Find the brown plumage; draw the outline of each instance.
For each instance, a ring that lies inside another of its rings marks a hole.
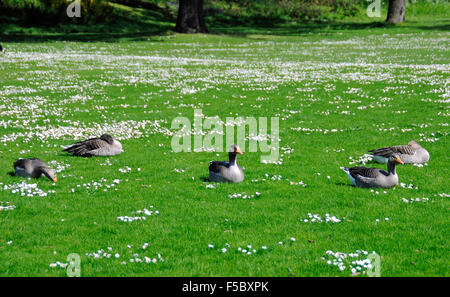
[[[116,155],[122,152],[122,147],[120,143],[107,134],[103,134],[100,138],[92,138],[82,141],[76,143],[64,149],[67,152],[75,156],[87,157],[94,156],[109,156]]]
[[[418,143],[414,141],[410,141],[407,145],[400,145],[388,147],[379,148],[379,149],[370,150],[375,161],[382,163],[387,163],[388,157],[392,154],[397,154],[404,163],[421,163],[428,162],[430,157],[428,151],[421,147]]]

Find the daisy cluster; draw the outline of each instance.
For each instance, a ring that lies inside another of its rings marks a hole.
[[[256,197],[254,196],[258,197],[262,194],[259,192],[255,192],[255,194],[247,194],[244,192],[240,193],[236,193],[228,195],[228,198],[232,199],[236,198],[249,199]]]
[[[296,185],[300,186],[305,187],[308,185],[306,184],[302,181],[296,182],[290,181],[290,185]]]
[[[0,211],[6,211],[15,209],[17,207],[14,205],[10,204],[10,202],[1,202],[0,200]]]
[[[166,260],[158,253],[152,257],[148,255],[142,255],[147,249],[149,245],[148,243],[144,243],[139,249],[138,247],[138,252],[133,252],[132,249],[133,247],[131,245],[127,245],[127,253],[121,255],[118,251],[114,251],[113,247],[108,247],[105,249],[100,249],[95,252],[87,253],[84,255],[87,257],[97,259],[125,259],[120,263],[124,265],[128,263],[147,263],[147,264],[151,263],[155,264],[159,262],[163,262]],[[128,261],[126,260],[128,257]]]
[[[100,163],[100,166],[112,166],[112,164],[109,158],[105,159],[104,163]]]
[[[434,136],[439,133],[439,134],[441,133],[440,131],[435,134],[436,133],[431,133],[430,137],[425,136],[425,134],[424,133],[420,133],[419,136],[422,137],[418,140],[421,142],[436,142],[440,139],[439,138]],[[444,134],[446,134],[445,132]]]
[[[50,164],[55,171],[59,173],[60,172],[65,170],[70,167],[70,164],[56,161],[57,160],[53,160],[48,162],[48,164]]]
[[[416,167],[422,168],[420,167],[428,166],[428,163],[413,163],[412,165]]]
[[[383,219],[385,220],[383,221],[387,222],[391,219],[387,217]],[[379,223],[380,221],[380,219],[375,219],[375,223]]]
[[[426,197],[418,198],[412,198],[408,199],[403,197],[402,200],[402,202],[406,203],[423,202],[428,202],[429,200],[430,199]]]
[[[269,174],[266,173],[265,176],[265,178],[262,178],[262,181],[270,180],[273,181],[278,181],[282,180],[282,176],[280,175],[274,175],[270,177]]]
[[[418,187],[413,185],[414,184],[406,184],[402,182],[398,184],[400,185],[400,187],[409,189],[413,189],[418,190]]]
[[[129,222],[146,220],[146,217],[159,214],[159,212],[158,210],[154,210],[153,211],[154,206],[152,205],[148,208],[153,209],[151,210],[145,208],[142,210],[138,210],[134,212],[139,215],[141,216],[136,216],[132,217],[128,216],[121,216],[117,217],[117,220],[124,222]]]
[[[37,184],[36,183],[28,184],[24,179],[20,182],[8,185],[4,185],[0,181],[0,190],[8,191],[9,190],[13,194],[19,194],[20,196],[35,197],[33,196],[45,197],[50,193],[55,193],[55,191],[53,190],[49,190],[46,192],[39,188]]]
[[[287,145],[283,147],[280,147],[281,152],[282,151],[280,155],[280,157],[282,157],[286,154],[292,154],[294,152],[294,148],[292,148],[288,145]]]
[[[122,173],[127,173],[131,172],[132,169],[128,166],[123,167],[125,168],[119,168],[119,171]]]
[[[379,195],[380,193],[381,192],[373,189],[371,189],[370,192],[376,194],[374,195]],[[382,192],[383,194],[387,194],[388,192],[384,190]]]
[[[267,159],[262,160],[261,163],[266,164],[281,165],[283,164],[283,160],[281,157],[280,159],[275,161],[269,160],[265,160]]]
[[[331,222],[332,223],[339,223],[342,221],[335,216],[331,216],[330,214],[326,213],[324,218],[317,214],[308,213],[308,219],[301,219],[299,220],[305,223],[309,223],[307,222],[313,223],[317,222],[318,223],[323,223],[323,222],[327,223]]]
[[[361,156],[357,159],[353,159],[353,157],[351,156],[349,157],[350,161],[349,160],[349,165],[360,164],[365,165],[373,160],[373,158],[372,156],[368,154],[363,154],[365,155]]]
[[[119,179],[114,179],[112,183],[107,183],[107,179],[103,178],[102,178],[98,181],[92,181],[87,183],[79,184],[76,185],[76,188],[84,188],[87,190],[92,190],[97,191],[95,190],[103,189],[104,192],[108,191],[109,189],[113,189],[117,191],[117,190],[116,186],[122,181]],[[75,192],[75,188],[72,188],[71,191],[72,193]]]
[[[236,253],[249,256],[255,254],[260,254],[269,249],[268,246],[262,245],[264,246],[259,247],[249,244],[245,246],[239,246],[236,248],[232,248],[230,244],[228,243],[224,243],[226,244],[222,247],[218,247],[217,251],[224,254],[234,250],[235,252]],[[296,242],[296,239],[294,237],[290,237],[286,242],[280,241],[279,240],[278,245],[283,245],[291,243]],[[208,244],[208,249],[212,249],[212,250],[216,249],[214,245],[212,244]]]
[[[57,268],[55,267],[63,268],[63,269],[67,267],[68,265],[68,263],[63,263],[59,261],[54,262],[56,263],[50,263],[49,266],[51,268]]]
[[[345,132],[344,131],[343,129],[328,129],[316,128],[298,127],[293,127],[290,129],[295,131],[302,132],[306,132],[307,135],[311,133],[316,132],[324,134],[341,132]]]
[[[364,257],[370,254],[366,251],[362,250],[358,250],[354,253],[333,252],[329,249],[326,253],[326,257],[320,258],[325,261],[329,265],[337,266],[339,270],[343,272],[347,270],[347,269],[351,271],[351,273],[355,275],[359,273],[364,273],[368,270],[372,268],[372,264],[370,259]],[[371,253],[375,254],[375,250]]]
[[[97,123],[72,122],[72,126],[42,126],[38,125],[34,126],[30,125],[26,126],[17,125],[17,128],[25,129],[27,131],[21,131],[10,134],[5,134],[0,137],[0,142],[4,143],[11,142],[21,139],[26,143],[30,142],[31,140],[36,139],[46,144],[50,139],[64,139],[68,136],[75,140],[96,137],[100,134],[107,133],[113,135],[119,140],[135,138],[145,137],[155,134],[161,134],[170,137],[173,133],[168,129],[161,125],[167,122],[163,120],[148,121],[150,120],[136,121],[130,120],[128,121]],[[16,127],[14,124],[9,126]]]

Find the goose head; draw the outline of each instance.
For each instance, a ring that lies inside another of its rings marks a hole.
[[[388,157],[388,163],[393,164],[402,164],[404,163],[397,154],[393,154]]]
[[[236,158],[237,154],[241,154],[242,155],[243,153],[238,145],[234,144],[230,146],[229,151],[229,159],[231,163],[235,163]]]
[[[101,135],[100,139],[101,139],[107,142],[107,143],[112,145],[114,143],[114,139],[108,134],[105,134]]]
[[[415,141],[413,140],[411,141],[407,144],[413,148],[417,149],[421,148],[420,144],[419,144]]]
[[[43,174],[48,178],[55,182],[57,182],[57,178],[56,173],[53,169],[47,168],[42,168],[44,169],[40,169],[42,170],[42,174]]]
[[[243,153],[239,146],[235,144],[234,144],[232,145],[231,145],[229,149],[229,153],[236,154],[243,154]]]

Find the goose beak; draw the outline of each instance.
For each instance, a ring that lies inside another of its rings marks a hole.
[[[239,149],[241,148],[236,148],[236,153],[241,154],[242,156],[243,152]]]
[[[56,177],[52,180],[55,182],[57,182],[57,178]]]
[[[404,164],[404,163],[398,156],[396,159],[396,162],[400,164]]]

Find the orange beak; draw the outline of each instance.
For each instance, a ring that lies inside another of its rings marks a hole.
[[[236,150],[236,154],[237,153],[242,155],[244,153],[239,149],[241,148],[237,148]]]
[[[56,177],[52,180],[55,182],[57,182],[57,178]]]
[[[405,164],[404,163],[398,156],[396,160],[397,162],[397,163],[401,164]]]

